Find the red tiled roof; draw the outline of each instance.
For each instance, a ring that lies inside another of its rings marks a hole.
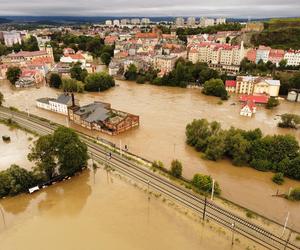
[[[268,102],[269,96],[265,95],[241,95],[239,99],[239,101],[244,102],[250,102],[248,101],[256,103],[265,104]]]
[[[158,38],[158,35],[155,33],[138,33],[134,36],[138,39],[141,38],[149,39],[153,39]]]
[[[78,60],[85,59],[83,55],[81,54],[72,54],[68,56],[74,60]]]
[[[236,87],[236,81],[234,80],[226,80],[225,85],[227,87]]]

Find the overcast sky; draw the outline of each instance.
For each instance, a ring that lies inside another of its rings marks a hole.
[[[148,1],[136,0],[50,0],[0,0],[0,15],[47,15],[56,16],[60,15],[81,16],[105,16],[109,15],[116,16],[181,16],[186,16],[190,15],[197,16],[214,16],[237,17],[271,17],[300,16],[300,0],[152,0]]]

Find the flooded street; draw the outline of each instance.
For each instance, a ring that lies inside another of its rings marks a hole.
[[[33,164],[27,160],[27,155],[30,150],[29,148],[33,141],[34,136],[18,129],[12,129],[2,124],[0,124],[0,162],[0,170],[4,170],[8,168],[13,164],[19,165],[21,167],[25,168],[29,170]],[[2,136],[10,136],[10,142],[5,142],[2,140]]]
[[[194,119],[205,118],[211,121],[215,120],[221,122],[223,129],[233,126],[245,129],[251,129],[260,128],[264,133],[273,134],[281,134],[288,133],[293,134],[300,142],[300,131],[277,128],[278,116],[284,113],[292,113],[300,115],[300,104],[282,101],[280,106],[271,111],[260,106],[256,115],[252,118],[243,117],[239,116],[240,104],[233,98],[221,105],[218,104],[219,99],[202,95],[198,89],[185,89],[142,85],[121,81],[117,81],[118,86],[103,93],[91,93],[76,95],[82,105],[98,100],[111,103],[112,108],[123,110],[140,116],[140,127],[115,137],[97,133],[101,136],[118,144],[121,139],[122,145],[128,145],[130,151],[151,160],[162,160],[167,167],[174,158],[180,159],[184,166],[184,175],[190,178],[197,172],[211,175],[220,183],[222,190],[222,196],[238,204],[253,210],[283,224],[288,211],[290,212],[289,226],[300,231],[300,203],[288,201],[284,199],[272,197],[279,188],[280,193],[287,192],[290,187],[300,186],[300,182],[286,179],[285,185],[279,186],[271,182],[272,173],[263,173],[247,167],[236,167],[226,160],[215,162],[203,160],[195,150],[185,144],[185,126]],[[66,125],[66,118],[60,115],[35,108],[35,99],[42,97],[55,97],[59,91],[45,87],[14,91],[7,83],[0,82],[0,91],[4,94],[6,101],[5,106],[14,106],[24,111],[28,108],[30,112]],[[96,136],[97,132],[92,134]]]
[[[101,169],[97,171],[95,178],[87,171],[69,181],[52,186],[33,195],[23,195],[13,198],[1,200],[1,205],[4,211],[6,227],[0,219],[0,250],[22,250],[26,249],[35,250],[51,250],[55,249],[74,250],[122,249],[126,250],[153,249],[172,249],[176,250],[187,249],[191,250],[196,249],[228,250],[233,249],[245,249],[253,244],[238,236],[235,245],[231,247],[231,233],[223,230],[218,226],[208,223],[203,226],[199,221],[176,210],[167,201],[163,202],[161,198],[151,197],[149,201],[146,193],[118,176]]]

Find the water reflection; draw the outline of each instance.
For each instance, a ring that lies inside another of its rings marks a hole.
[[[71,216],[69,217],[76,216],[83,209],[86,203],[88,198],[91,194],[92,190],[90,185],[88,184],[90,177],[90,171],[85,171],[79,176],[73,177],[73,180],[66,181],[66,183],[60,183],[59,185],[55,185],[48,187],[44,197],[38,204],[38,208],[40,212],[48,211],[52,211],[53,215],[57,217],[58,216]],[[70,206],[70,199],[73,202]]]

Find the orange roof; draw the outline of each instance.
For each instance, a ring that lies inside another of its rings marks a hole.
[[[71,59],[76,60],[80,60],[85,59],[83,55],[81,54],[72,54],[68,55]]]
[[[155,33],[138,33],[134,36],[138,39],[140,38],[143,39],[154,39],[158,38],[158,35]]]

